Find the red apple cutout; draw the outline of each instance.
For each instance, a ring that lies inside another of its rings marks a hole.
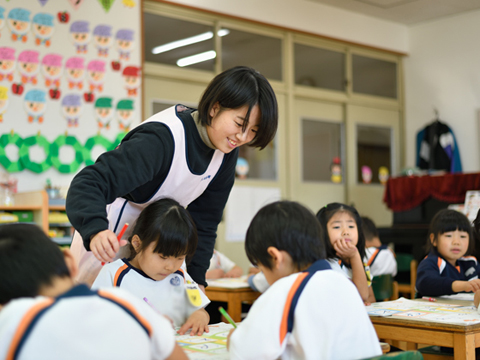
[[[20,95],[22,94],[24,90],[24,87],[21,82],[17,84],[13,83],[12,86],[12,92],[15,94]]]
[[[55,88],[56,89],[50,89],[49,92],[49,96],[50,94],[51,99],[59,99],[61,95],[61,91]]]
[[[58,15],[59,22],[64,23],[68,23],[70,15],[68,15],[70,14],[66,11],[62,12],[58,12],[57,17]]]
[[[84,93],[84,100],[88,103],[89,103],[93,102],[95,97],[93,93],[91,92],[87,92],[89,93]]]
[[[121,63],[118,61],[112,61],[111,64],[113,70],[115,71],[119,71],[121,67]]]

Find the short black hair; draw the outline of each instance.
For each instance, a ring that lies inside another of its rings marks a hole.
[[[313,212],[297,202],[287,201],[278,201],[265,206],[259,210],[253,219],[247,231],[245,245],[246,254],[250,262],[254,265],[260,264],[270,269],[273,267],[271,256],[267,252],[268,247],[272,246],[280,250],[286,251],[291,257],[294,265],[301,271],[319,259],[325,259],[326,254],[325,251],[324,239],[322,230]]]
[[[473,230],[472,225],[467,217],[462,213],[458,211],[450,209],[442,209],[435,214],[431,221],[426,244],[426,249],[427,253],[436,247],[431,243],[430,234],[434,234],[434,240],[437,240],[438,236],[444,233],[457,230],[467,232],[469,236],[469,245],[465,255],[472,255],[475,249],[475,242],[473,236]]]
[[[366,241],[369,241],[379,236],[378,230],[374,222],[368,217],[361,217],[362,221],[362,230],[364,234]]]
[[[37,225],[29,224],[5,224],[0,226],[0,304],[4,304],[13,299],[21,297],[33,297],[37,296],[41,287],[51,285],[56,277],[69,277],[70,273],[64,259],[64,256],[58,245],[51,240]]]
[[[338,258],[329,238],[327,226],[328,221],[338,212],[345,212],[351,215],[354,219],[356,223],[358,231],[358,237],[357,248],[359,252],[362,262],[366,256],[365,247],[365,237],[362,230],[362,220],[358,212],[354,207],[344,204],[334,202],[336,203],[331,203],[323,207],[317,212],[316,216],[320,223],[325,234],[325,238],[327,257],[329,259]]]
[[[255,147],[264,148],[274,139],[278,125],[278,107],[275,94],[270,84],[266,78],[257,71],[249,67],[243,66],[238,66],[227,70],[217,75],[209,84],[203,94],[199,103],[198,109],[200,122],[206,126],[211,125],[212,117],[209,115],[211,110],[217,102],[220,106],[221,110],[228,109],[237,109],[248,105],[248,109],[243,126],[243,131],[247,129],[251,109],[257,104],[260,112],[260,120],[256,137],[249,145]]]
[[[175,200],[170,198],[163,198],[153,202],[143,209],[136,221],[131,236],[129,237],[130,245],[131,260],[137,255],[131,243],[133,236],[137,235],[141,241],[140,252],[147,248],[151,243],[157,242],[153,252],[162,254],[165,256],[172,256],[176,257],[186,255],[190,258],[195,252],[198,241],[197,228],[189,212]]]

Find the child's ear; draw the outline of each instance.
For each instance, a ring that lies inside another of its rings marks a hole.
[[[279,268],[279,267],[284,261],[284,253],[272,246],[271,246],[267,248],[267,253],[271,256],[273,268]]]
[[[131,243],[136,253],[138,253],[140,251],[141,245],[141,240],[138,235],[134,235],[132,238]]]
[[[434,234],[432,232],[430,235],[430,241],[433,246],[437,246],[437,242]]]
[[[69,248],[67,248],[62,249],[62,250],[64,257],[65,262],[70,274],[71,279],[77,278],[76,277],[78,273],[78,266]]]

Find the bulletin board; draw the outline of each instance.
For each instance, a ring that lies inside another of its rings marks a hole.
[[[68,185],[75,174],[85,166],[93,163],[100,154],[115,147],[121,140],[127,131],[141,121],[141,0],[0,0],[0,169],[18,177],[20,187],[35,179],[33,186],[38,189],[47,177],[60,186]]]

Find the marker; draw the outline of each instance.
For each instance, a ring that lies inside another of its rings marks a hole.
[[[431,302],[436,302],[436,299],[435,298],[423,296],[422,299],[427,300]]]
[[[225,311],[223,307],[219,307],[219,310],[220,312],[234,328],[238,328],[237,327],[235,323],[228,313]]]
[[[125,223],[123,227],[117,237],[118,241],[121,242],[119,241],[123,238],[122,237],[127,229],[129,225],[128,223]],[[104,266],[105,264],[105,262],[102,262],[101,265]]]

